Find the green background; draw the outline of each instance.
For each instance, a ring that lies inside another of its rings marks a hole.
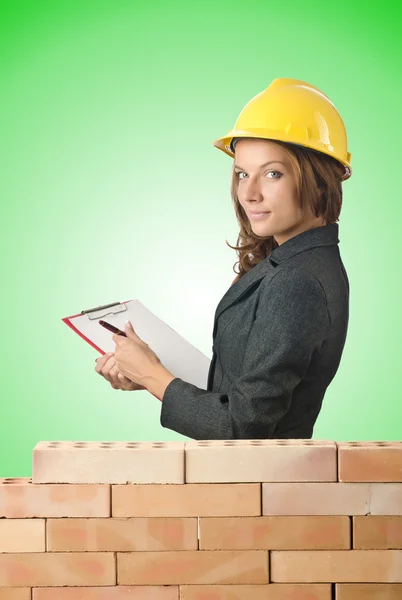
[[[232,128],[242,107],[276,77],[294,77],[314,84],[330,97],[346,122],[352,159],[353,177],[344,184],[344,203],[339,223],[341,254],[349,276],[351,288],[349,333],[338,374],[328,388],[313,439],[352,440],[394,440],[402,438],[401,349],[401,149],[401,12],[396,3],[322,2],[227,1],[198,3],[115,1],[13,1],[1,3],[1,109],[0,114],[1,216],[0,220],[2,331],[0,434],[0,477],[30,477],[32,448],[41,440],[188,440],[159,424],[161,403],[148,392],[116,392],[95,370],[96,352],[60,320],[93,306],[136,298],[211,358],[214,309],[234,278],[235,253],[224,242],[236,243],[238,228],[229,192],[232,159],[212,146],[212,141]]]

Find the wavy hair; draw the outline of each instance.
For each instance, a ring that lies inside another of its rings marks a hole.
[[[344,173],[344,166],[331,156],[311,149],[286,142],[270,140],[281,146],[284,150],[289,159],[296,182],[296,189],[301,209],[309,204],[316,217],[321,216],[327,224],[338,222],[341,210],[343,194],[342,185],[342,177]],[[234,160],[233,162],[230,192],[240,230],[237,240],[237,245],[233,246],[226,240],[226,244],[237,252],[238,259],[233,266],[233,271],[237,274],[232,283],[234,283],[271,253],[278,245],[273,236],[259,236],[253,232],[247,215],[240,203],[237,195],[238,183],[238,176],[234,169]],[[235,270],[236,265],[239,265],[239,270]]]

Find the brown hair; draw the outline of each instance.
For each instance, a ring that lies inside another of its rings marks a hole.
[[[315,216],[322,216],[327,224],[338,222],[342,204],[342,177],[344,173],[344,166],[332,157],[308,148],[285,142],[271,140],[282,147],[289,158],[296,181],[296,186],[301,208],[309,204]],[[233,161],[231,184],[230,191],[240,229],[237,240],[237,245],[233,246],[226,240],[227,245],[237,251],[238,259],[233,266],[233,270],[237,275],[232,283],[234,283],[270,254],[272,250],[278,246],[273,236],[261,237],[253,232],[248,218],[237,197],[238,177],[235,171]],[[239,265],[239,271],[235,270],[235,265]]]

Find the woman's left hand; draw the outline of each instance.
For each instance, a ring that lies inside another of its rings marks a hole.
[[[144,382],[152,376],[157,366],[161,365],[161,361],[158,357],[150,348],[135,332],[131,322],[126,322],[125,329],[126,337],[117,334],[113,334],[113,340],[116,344],[115,355],[116,364],[120,372],[126,377],[132,381],[140,385],[146,385]]]

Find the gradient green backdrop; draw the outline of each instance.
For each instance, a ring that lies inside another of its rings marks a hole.
[[[1,331],[2,335],[0,433],[0,477],[31,476],[31,451],[39,440],[184,440],[188,439],[159,425],[161,403],[147,392],[117,392],[94,371],[97,352],[61,322],[61,318],[101,304],[136,298],[211,358],[213,316],[217,304],[233,280],[236,255],[224,242],[236,243],[238,230],[229,192],[231,159],[213,147],[212,141],[232,128],[242,107],[276,77],[297,77],[319,87],[334,101],[347,126],[354,175],[344,185],[344,204],[340,220],[340,249],[351,283],[349,332],[340,368],[327,392],[314,434],[314,439],[353,440],[393,440],[402,438],[401,347],[401,137],[401,12],[394,3],[331,2],[217,1],[190,5],[186,2],[87,1],[17,1],[1,2],[1,123]]]

